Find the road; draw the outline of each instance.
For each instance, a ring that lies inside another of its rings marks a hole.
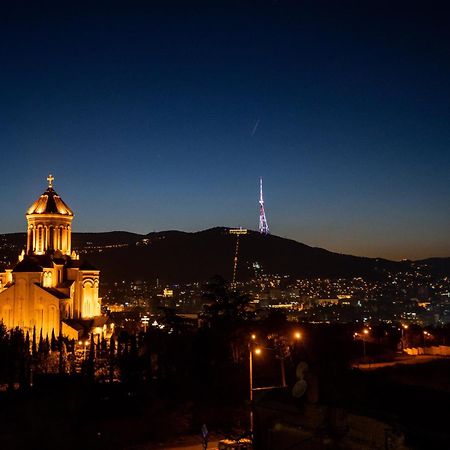
[[[200,437],[196,436],[185,436],[178,439],[170,443],[158,444],[153,444],[134,446],[126,450],[203,450]],[[215,438],[211,438],[210,442],[208,444],[208,450],[216,450],[218,446],[219,439]]]
[[[374,370],[387,367],[391,367],[397,365],[412,365],[426,363],[437,360],[448,359],[450,358],[444,356],[430,355],[419,355],[415,356],[411,356],[403,357],[397,359],[393,361],[385,362],[374,363],[362,364],[353,364],[353,367],[363,370]]]

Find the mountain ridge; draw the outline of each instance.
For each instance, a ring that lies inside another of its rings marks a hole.
[[[81,252],[83,257],[102,270],[102,276],[106,281],[129,280],[158,280],[168,283],[176,283],[204,281],[217,274],[227,279],[231,278],[235,250],[236,236],[229,234],[229,227],[216,227],[194,232],[171,230],[142,234],[124,231],[92,232],[72,233],[72,244],[74,249]],[[312,247],[294,240],[274,235],[262,235],[256,231],[249,230],[248,234],[240,237],[240,248],[238,270],[238,280],[247,280],[254,275],[254,264],[258,264],[266,273],[298,277],[318,277],[337,278],[362,277],[370,279],[385,278],[388,272],[397,272],[411,270],[418,265],[427,265],[433,274],[450,275],[450,258],[429,258],[417,261],[393,261],[382,258],[371,258],[337,253],[318,247]],[[13,262],[25,245],[26,233],[11,233],[0,235],[2,260]]]

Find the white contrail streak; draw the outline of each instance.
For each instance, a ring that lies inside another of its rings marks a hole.
[[[255,124],[251,133],[252,138],[255,134],[259,125],[260,121],[260,119],[258,118]]]

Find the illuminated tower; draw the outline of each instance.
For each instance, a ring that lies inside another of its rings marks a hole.
[[[263,191],[263,181],[261,177],[260,180],[260,198],[259,203],[260,207],[259,224],[259,229],[260,233],[265,235],[269,234],[269,228],[266,217],[264,208]]]
[[[27,251],[20,254],[17,264],[11,269],[0,274],[0,320],[9,330],[18,327],[29,334],[35,330],[38,335],[49,336],[62,334],[78,341],[81,336],[90,334],[103,335],[112,331],[113,326],[106,327],[107,317],[101,314],[101,299],[98,295],[100,271],[85,261],[81,261],[76,253],[71,251],[71,229],[74,213],[53,189],[54,176],[48,175],[48,189],[27,209]]]
[[[27,254],[33,255],[41,255],[58,251],[65,255],[71,255],[71,225],[73,218],[73,212],[53,189],[53,183],[54,177],[50,174],[47,178],[48,184],[48,188],[33,204],[27,211],[26,216],[28,224],[27,231]]]

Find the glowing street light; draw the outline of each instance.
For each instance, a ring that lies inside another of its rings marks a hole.
[[[294,338],[297,340],[300,340],[301,338],[302,337],[300,332],[298,331],[297,330],[294,334]]]
[[[405,332],[409,327],[409,325],[407,324],[402,324],[401,329],[401,337],[402,347],[403,349],[406,345],[405,336]]]
[[[365,360],[366,358],[366,344],[365,335],[366,337],[369,333],[369,331],[366,327],[365,329],[363,329],[362,339],[363,343],[363,354]]]
[[[255,347],[251,341],[249,344],[249,386],[250,408],[250,431],[253,435],[254,424],[253,411],[253,352],[256,355],[260,355],[262,351],[260,347]],[[253,340],[257,338],[254,334],[251,336]]]

